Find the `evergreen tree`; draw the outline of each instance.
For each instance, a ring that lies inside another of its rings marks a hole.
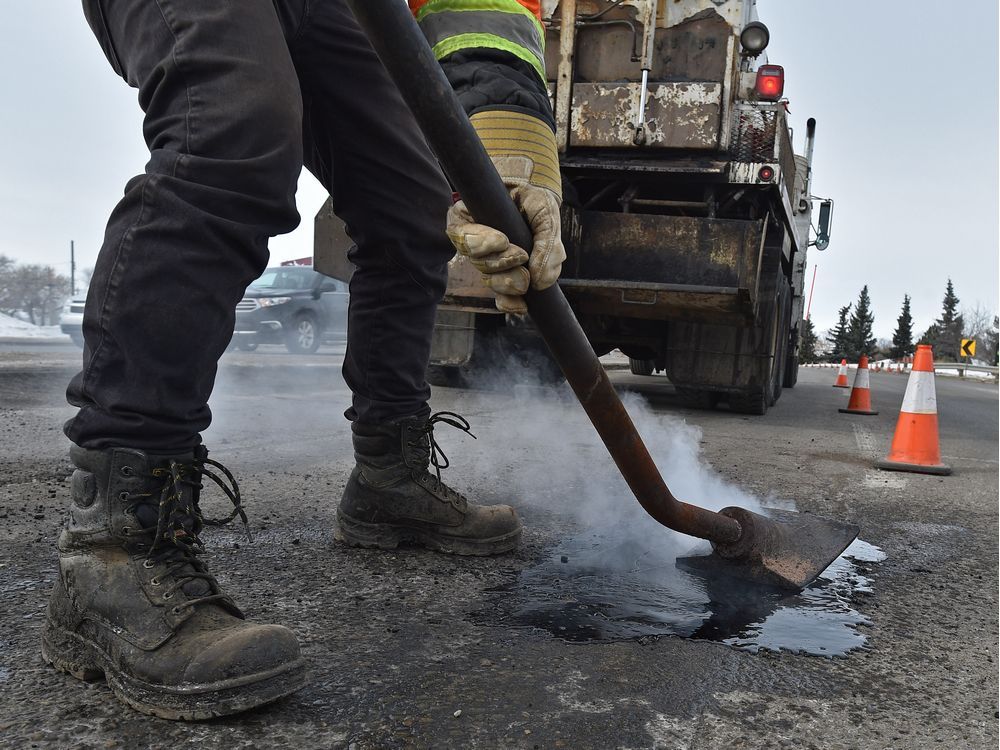
[[[934,347],[935,360],[946,361],[958,361],[964,324],[963,316],[958,312],[959,299],[955,293],[950,277],[947,283],[941,316],[927,332],[933,336],[928,342]]]
[[[838,324],[827,334],[827,341],[833,346],[829,356],[832,361],[838,361],[846,356],[845,351],[847,347],[847,341],[848,317],[852,304],[849,303],[838,311]]]
[[[904,295],[903,307],[900,315],[897,319],[897,326],[892,338],[892,345],[888,355],[893,359],[898,360],[914,352],[911,307],[911,300],[909,295]]]
[[[803,323],[803,329],[800,344],[799,358],[801,363],[813,363],[817,361],[816,347],[818,340],[814,326],[810,318],[806,318]]]
[[[874,354],[876,342],[872,332],[874,320],[874,316],[871,312],[871,304],[867,284],[862,289],[847,328],[845,337],[846,347],[846,356],[851,361],[855,361],[863,354],[870,356]]]

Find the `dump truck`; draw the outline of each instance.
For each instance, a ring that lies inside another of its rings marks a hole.
[[[828,246],[833,202],[811,195],[811,165],[816,121],[807,120],[801,155],[794,153],[788,102],[783,98],[784,70],[766,59],[769,31],[757,17],[754,0],[565,0],[544,3],[547,70],[563,179],[562,232],[567,255],[559,283],[598,356],[618,349],[628,357],[633,374],[648,376],[664,372],[683,404],[708,409],[724,401],[732,411],[762,415],[797,378],[807,248]],[[499,313],[477,270],[458,255],[450,264],[448,289],[437,315],[429,375],[432,382],[469,383],[516,362],[547,378],[557,372],[529,318]],[[315,262],[317,270],[346,281],[352,271],[345,255],[351,243],[328,201],[316,217]]]

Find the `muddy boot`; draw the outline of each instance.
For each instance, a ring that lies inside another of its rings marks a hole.
[[[376,425],[352,423],[353,441],[357,463],[346,486],[338,512],[337,538],[352,546],[392,549],[403,543],[413,543],[441,552],[463,555],[489,555],[513,550],[520,541],[521,525],[514,509],[506,505],[480,506],[470,504],[465,497],[440,480],[440,469],[447,467],[448,461],[434,440],[433,431],[435,423],[443,422],[469,433],[469,423],[456,414],[440,412],[430,417],[419,417]],[[434,475],[427,470],[432,463],[435,469]]]
[[[284,626],[249,624],[233,601],[226,595],[199,556],[204,551],[199,536],[204,524],[221,525],[238,515],[246,522],[235,481],[230,489],[208,466],[216,466],[232,481],[230,473],[207,456],[204,447],[182,456],[153,456],[134,449],[86,450],[73,446],[72,504],[68,524],[59,539],[60,569],[50,601],[41,651],[46,662],[83,680],[104,677],[118,698],[140,711],[167,719],[204,719],[243,711],[279,699],[304,685],[305,667],[295,635]],[[199,509],[200,482],[205,475],[217,483],[235,504],[229,519],[204,520]]]

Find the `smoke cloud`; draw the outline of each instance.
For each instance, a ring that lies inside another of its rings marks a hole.
[[[470,458],[477,478],[493,482],[494,495],[509,496],[519,509],[553,514],[578,526],[581,536],[591,532],[601,541],[595,545],[596,562],[607,568],[637,571],[643,559],[652,557],[662,563],[684,554],[708,553],[709,543],[668,530],[646,514],[633,495],[579,403],[567,385],[557,388],[529,384],[514,386],[512,396],[498,398],[498,393],[476,393],[470,398],[465,413],[471,419],[478,441],[463,441],[459,449],[450,437],[445,437],[463,467]],[[701,453],[702,429],[675,415],[655,412],[639,394],[624,393],[621,398],[668,487],[678,499],[715,511],[733,504],[761,513],[761,500],[718,475]],[[792,507],[790,503],[768,497],[767,506]],[[496,389],[512,393],[509,381]],[[513,373],[523,379],[524,372]]]

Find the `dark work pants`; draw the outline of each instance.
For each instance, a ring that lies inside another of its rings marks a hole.
[[[218,362],[233,333],[236,302],[268,263],[268,237],[292,230],[300,220],[293,201],[296,182],[303,163],[324,184],[355,243],[345,377],[354,394],[350,418],[373,423],[424,413],[429,392],[425,379],[435,308],[442,295],[453,250],[443,231],[451,192],[406,107],[342,0],[84,0],[85,13],[114,69],[139,92],[150,159],[143,174],[132,179],[110,219],[90,287],[83,324],[85,343],[83,370],[70,383],[67,399],[80,410],[64,427],[71,441],[88,448],[123,446],[167,453],[192,448],[210,422],[209,400]]]

